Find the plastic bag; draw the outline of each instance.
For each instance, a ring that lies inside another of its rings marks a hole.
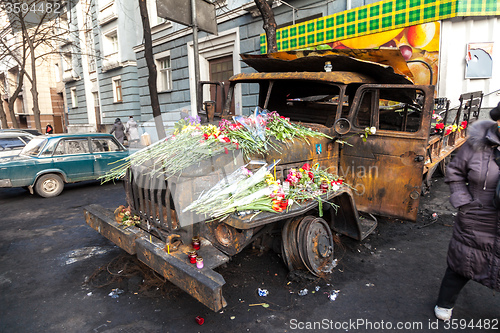
[[[239,123],[247,129],[255,140],[259,140],[265,142],[265,131],[267,119],[267,110],[261,108],[257,106],[252,114],[248,117],[241,116],[237,116],[233,117],[233,120],[238,123]]]

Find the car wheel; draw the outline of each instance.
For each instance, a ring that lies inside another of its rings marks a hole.
[[[45,174],[37,180],[35,189],[38,195],[46,198],[58,196],[62,192],[64,185],[62,178],[56,174]]]

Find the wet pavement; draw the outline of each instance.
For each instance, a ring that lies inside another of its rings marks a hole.
[[[97,202],[110,210],[126,203],[122,183],[101,185],[95,181],[68,185],[59,197],[45,199],[32,195],[21,189],[0,189],[0,332],[278,332],[310,331],[314,332],[491,332],[500,327],[500,294],[471,281],[461,293],[454,311],[454,322],[446,324],[435,319],[433,309],[441,278],[446,266],[446,253],[455,211],[448,202],[449,191],[441,178],[435,178],[429,194],[421,198],[419,219],[416,223],[381,219],[375,232],[361,243],[342,237],[336,248],[338,265],[332,275],[325,279],[314,278],[306,274],[289,274],[279,254],[250,247],[232,258],[230,262],[217,270],[226,280],[223,292],[228,304],[221,312],[213,312],[170,283],[163,281],[84,223],[83,206]],[[259,288],[268,290],[266,298],[258,295]],[[198,316],[205,318],[202,326],[198,325],[194,319]]]

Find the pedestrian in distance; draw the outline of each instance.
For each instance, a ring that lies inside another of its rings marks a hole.
[[[133,116],[129,116],[129,119],[126,124],[126,133],[128,137],[129,144],[132,148],[137,146],[140,139],[139,133],[138,126],[137,122],[133,119]]]
[[[121,121],[120,118],[116,118],[113,126],[110,132],[110,134],[114,134],[118,141],[122,144],[124,143],[125,135],[125,127]]]
[[[45,130],[46,130],[46,134],[53,134],[53,128],[50,123],[48,123]]]
[[[469,280],[478,282],[500,293],[500,186],[499,182],[500,162],[500,103],[489,112],[492,120],[485,120],[477,121],[469,127],[468,139],[459,150],[448,166],[445,181],[450,187],[450,203],[459,210],[455,221],[451,240],[449,244],[447,259],[447,267],[442,281],[436,306],[434,310],[437,318],[443,320],[451,320],[452,312],[460,292]]]

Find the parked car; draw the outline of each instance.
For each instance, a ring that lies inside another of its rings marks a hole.
[[[129,152],[111,134],[92,133],[94,134],[64,134],[35,137],[28,143],[18,156],[0,159],[0,187],[27,187],[31,193],[35,192],[42,197],[54,197],[60,194],[64,187],[64,183],[71,183],[88,180],[96,179],[109,171],[114,166],[110,164],[128,156]]]
[[[3,132],[3,129],[0,133],[0,158],[18,155],[26,145],[34,136],[25,132],[17,131],[13,131]]]

